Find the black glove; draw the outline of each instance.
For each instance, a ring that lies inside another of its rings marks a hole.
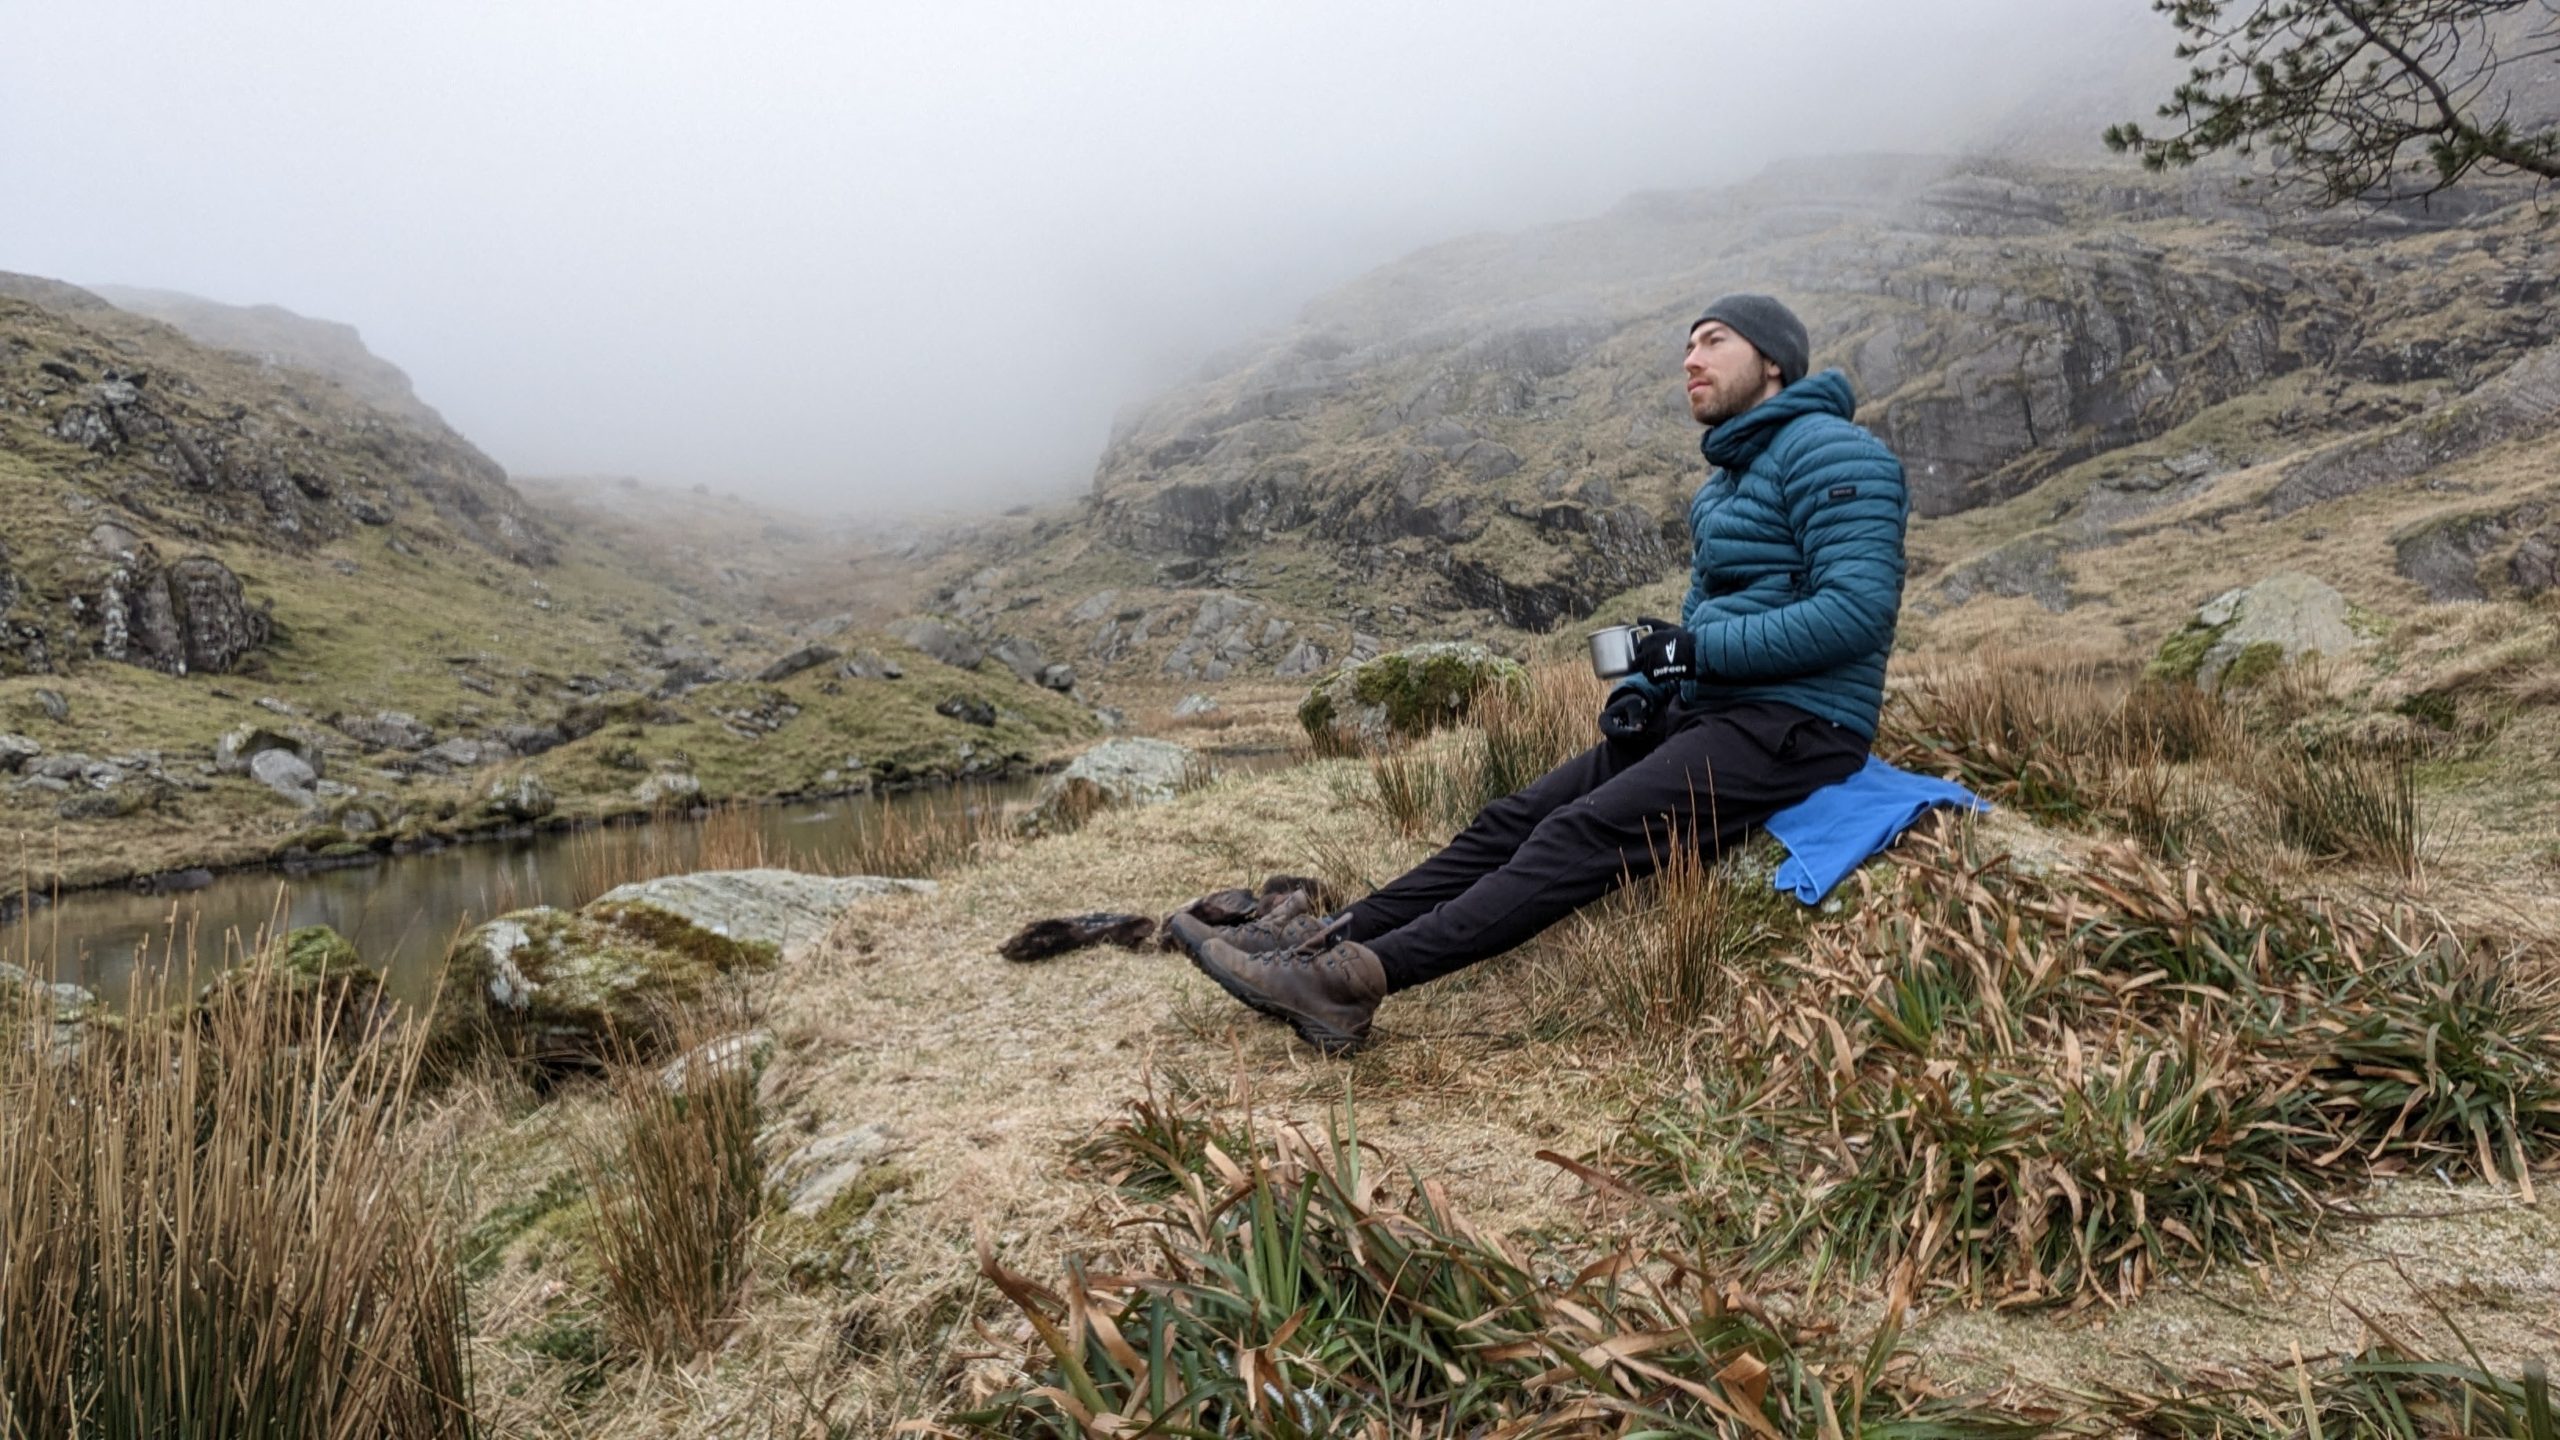
[[[1697,641],[1692,633],[1678,623],[1646,616],[1638,622],[1652,631],[1636,644],[1633,654],[1633,671],[1660,685],[1695,679],[1703,673]]]
[[[1638,688],[1622,687],[1613,693],[1598,718],[1598,727],[1605,739],[1612,741],[1626,741],[1641,737],[1652,727],[1659,703]]]

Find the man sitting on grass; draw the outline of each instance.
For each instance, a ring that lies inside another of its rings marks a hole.
[[[1510,950],[1627,879],[1652,873],[1673,844],[1695,845],[1712,858],[1758,823],[1859,770],[1873,741],[1901,596],[1908,499],[1900,462],[1868,431],[1852,423],[1854,394],[1836,369],[1807,377],[1808,332],[1788,307],[1764,295],[1720,298],[1690,327],[1684,370],[1710,473],[1690,505],[1693,569],[1679,624],[1657,620],[1597,720],[1602,742],[1483,812],[1445,848],[1366,898],[1330,917],[1305,913],[1303,900],[1241,927],[1219,929],[1186,912],[1172,926],[1197,967],[1245,1005],[1285,1021],[1327,1053],[1345,1053],[1365,1041],[1382,998]]]

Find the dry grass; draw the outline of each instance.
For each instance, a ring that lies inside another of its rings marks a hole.
[[[0,1433],[13,1437],[188,1434],[472,1436],[468,1322],[447,1216],[402,1125],[418,1060],[417,1045],[339,987],[294,986],[259,968],[215,989],[188,1017],[56,1027],[26,1000],[0,1027]]]
[[[675,1018],[668,1047],[682,1054],[672,1067],[627,1061],[610,1076],[614,1133],[587,1154],[582,1170],[587,1192],[596,1198],[591,1237],[598,1263],[602,1304],[615,1336],[629,1349],[655,1360],[681,1361],[715,1347],[734,1322],[750,1271],[754,1230],[764,1202],[765,1169],[758,1143],[760,1120],[753,1068],[744,1050],[717,1046],[739,1029],[693,1017]]]

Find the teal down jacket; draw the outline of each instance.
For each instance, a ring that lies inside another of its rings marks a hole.
[[[1844,374],[1827,370],[1800,380],[1754,408],[1707,431],[1701,446],[1713,469],[1689,507],[1694,546],[1692,577],[1680,618],[1699,640],[1702,676],[1681,686],[1685,699],[1705,705],[1765,699],[1789,704],[1874,737],[1904,582],[1908,495],[1900,461],[1870,432],[1852,422],[1856,400]],[[1660,699],[1662,688],[1640,678],[1627,682]]]

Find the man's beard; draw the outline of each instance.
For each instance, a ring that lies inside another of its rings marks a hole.
[[[1693,407],[1693,417],[1701,424],[1711,428],[1742,413],[1748,406],[1748,396],[1737,386],[1730,392],[1711,381],[1703,398],[1703,405]]]

